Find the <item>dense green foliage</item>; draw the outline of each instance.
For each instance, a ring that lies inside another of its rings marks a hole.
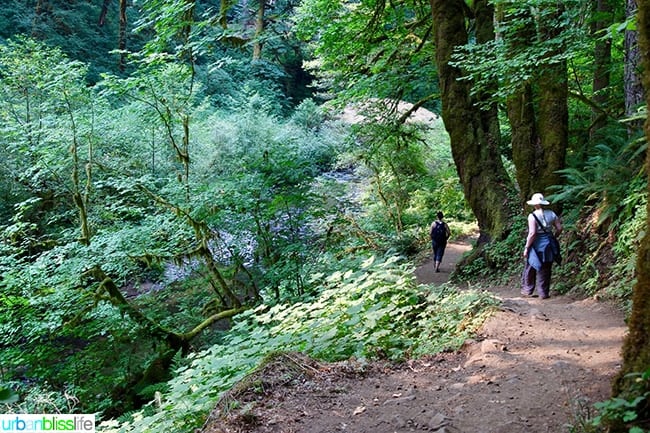
[[[220,396],[254,369],[267,356],[275,352],[300,351],[321,360],[366,359],[386,358],[395,360],[459,347],[481,322],[488,307],[496,302],[488,294],[471,291],[462,292],[446,287],[417,287],[411,269],[394,256],[384,261],[371,257],[362,263],[348,262],[349,269],[326,275],[313,275],[313,283],[325,288],[316,298],[292,304],[262,305],[237,318],[232,328],[222,341],[190,357],[189,364],[178,368],[163,402],[149,406],[141,413],[133,414],[127,423],[107,422],[105,431],[125,432],[162,430],[187,431],[200,425],[202,416],[206,416]]]
[[[200,424],[220,396],[271,353],[298,350],[323,360],[388,358],[396,361],[459,346],[495,303],[486,293],[415,285],[410,260],[429,248],[428,225],[442,209],[457,237],[473,222],[451,155],[449,139],[439,118],[440,99],[428,2],[275,1],[268,5],[266,26],[260,35],[255,28],[255,11],[240,2],[205,2],[158,0],[127,3],[126,51],[114,52],[121,42],[117,2],[110,2],[104,25],[98,26],[102,2],[12,1],[0,12],[0,362],[0,406],[14,412],[99,412],[108,431],[189,431]],[[498,30],[503,38],[481,45],[473,37],[455,59],[480,94],[490,89],[490,101],[500,104],[537,69],[568,60],[571,93],[569,150],[562,183],[544,192],[562,207],[566,261],[556,272],[554,290],[608,295],[629,303],[637,247],[646,221],[645,141],[638,138],[638,119],[623,119],[621,34],[613,21],[606,36],[588,34],[592,16],[582,2],[566,2],[556,28],[564,30],[555,38],[520,47],[517,29],[532,22],[525,9],[546,13],[544,0],[494,3],[512,18]],[[512,202],[513,220],[504,241],[488,244],[453,277],[465,280],[507,282],[519,273],[525,214]],[[606,126],[592,135],[592,48],[602,36],[614,39],[612,79],[607,89]],[[603,418],[628,417],[637,402],[634,396],[602,405]],[[509,126],[503,124],[499,150],[514,179]],[[431,110],[424,122],[409,117],[418,107]]]
[[[409,133],[422,141],[374,152],[372,139],[349,143],[350,129],[345,123],[330,119],[310,99],[302,103],[289,118],[276,117],[275,102],[243,86],[226,105],[205,94],[188,66],[165,58],[144,61],[126,78],[110,75],[91,89],[84,82],[84,65],[31,39],[19,38],[2,46],[0,61],[12,73],[1,76],[4,91],[0,103],[3,121],[6,221],[3,231],[0,293],[2,366],[9,384],[21,394],[21,401],[9,410],[44,412],[66,410],[99,411],[111,417],[138,407],[169,386],[170,371],[189,353],[229,337],[209,321],[233,307],[311,299],[325,288],[316,275],[334,275],[352,250],[361,258],[369,251],[414,251],[426,245],[426,227],[438,208],[459,219],[467,217],[438,123],[426,128],[411,126]],[[384,336],[380,352],[395,358],[426,351],[394,341],[390,322],[384,321],[372,332]],[[336,356],[371,356],[377,335]],[[430,339],[431,349],[457,344],[464,334],[449,333],[449,341]],[[181,351],[168,346],[168,337],[191,334]],[[335,349],[324,340],[314,357]],[[364,309],[382,309],[370,299]],[[155,366],[169,362],[171,366],[156,370]],[[84,371],[100,371],[88,378]],[[442,183],[441,195],[432,193]],[[110,287],[122,288],[120,297]]]
[[[117,7],[117,2],[112,1],[103,25],[100,24],[101,8],[102,2],[85,2],[21,0],[6,0],[0,13],[0,38],[7,40],[18,34],[26,35],[45,42],[50,46],[60,48],[72,59],[90,61],[88,79],[92,82],[98,81],[100,73],[117,70],[119,56],[111,52],[117,49],[119,19]],[[134,35],[130,37],[129,49],[135,49],[143,44],[143,39]],[[128,14],[129,23],[138,18],[135,9],[129,9]]]
[[[635,424],[639,422],[645,424],[646,420],[640,418],[640,414],[644,412],[644,409],[647,405],[650,394],[647,389],[650,378],[650,369],[642,373],[636,373],[631,375],[634,379],[635,385],[626,396],[620,396],[601,402],[594,404],[599,413],[591,420],[591,424],[596,427],[607,428],[613,425],[630,433],[643,433],[647,431]]]

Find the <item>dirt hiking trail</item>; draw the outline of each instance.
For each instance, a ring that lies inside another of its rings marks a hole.
[[[458,353],[443,353],[397,366],[381,363],[363,364],[351,361],[332,364],[318,363],[298,354],[287,354],[264,368],[251,386],[233,391],[232,398],[239,402],[239,409],[214,411],[201,433],[251,432],[256,433],[330,433],[339,432],[372,433],[431,432],[444,433],[549,433],[568,432],[570,424],[577,424],[594,402],[608,398],[611,379],[619,368],[621,344],[626,330],[622,313],[608,305],[592,299],[579,299],[553,294],[550,299],[524,298],[519,295],[519,286],[514,285],[489,288],[502,302],[502,309],[487,321],[476,340],[468,341]],[[455,263],[470,246],[462,243],[449,243],[440,272],[434,273],[432,262],[423,263],[414,273],[421,283],[442,283],[446,281]]]

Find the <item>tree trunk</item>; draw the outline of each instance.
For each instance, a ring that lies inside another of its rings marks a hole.
[[[438,70],[442,104],[442,116],[446,129],[450,136],[452,153],[460,180],[464,189],[464,194],[478,222],[480,232],[479,245],[494,240],[502,239],[508,233],[510,217],[508,209],[508,195],[511,190],[511,185],[502,163],[498,148],[498,138],[493,135],[497,128],[496,119],[487,116],[487,122],[477,106],[477,100],[470,95],[471,84],[466,81],[460,81],[463,71],[449,64],[455,49],[467,43],[468,36],[465,24],[468,10],[463,0],[430,0],[435,29],[436,61]]]
[[[266,0],[259,0],[259,4],[256,16],[255,27],[255,34],[253,48],[253,60],[260,60],[263,46],[261,39],[263,35],[264,29],[264,20],[265,12]]]
[[[125,70],[126,60],[126,50],[127,28],[127,24],[126,5],[127,0],[120,0],[119,24],[118,47],[120,53],[119,64],[118,66],[119,70],[123,72]]]
[[[562,180],[561,175],[556,172],[565,168],[565,160],[568,141],[568,86],[566,62],[562,61],[555,64],[545,66],[539,76],[540,88],[539,102],[538,129],[543,155],[535,170],[531,174],[531,183],[536,191],[543,192],[548,186],[561,184]]]
[[[486,43],[495,39],[494,23],[494,7],[491,1],[485,0],[475,0],[472,11],[474,16],[476,40],[479,44]],[[496,152],[499,153],[499,147],[501,140],[500,124],[498,118],[498,106],[496,102],[492,102],[484,105],[479,112],[483,128],[487,133],[491,146],[494,146]],[[489,101],[498,88],[498,83],[495,79],[491,84],[482,94],[476,96],[483,101]]]
[[[506,110],[511,129],[511,138],[512,156],[515,167],[516,180],[519,187],[520,201],[522,205],[538,187],[534,183],[536,178],[530,174],[538,172],[537,165],[542,159],[542,149],[537,130],[537,124],[533,89],[530,80],[519,84],[516,89],[506,100]],[[516,52],[520,49],[526,49],[530,42],[536,39],[536,34],[530,10],[526,9],[520,12],[519,18],[529,20],[532,25],[520,26],[518,31],[508,37],[508,45],[512,51]],[[500,19],[507,19],[504,15]]]
[[[549,186],[561,183],[562,179],[557,172],[565,167],[565,159],[568,142],[568,85],[566,61],[543,64],[533,78],[537,85],[533,86],[532,82],[523,82],[518,85],[516,91],[508,97],[506,103],[508,116],[511,128],[513,159],[522,204],[535,192],[546,193]],[[529,10],[521,10],[517,19],[524,20],[528,19],[530,26],[521,26],[516,33],[508,35],[508,43],[513,53],[525,50],[532,41],[540,40],[544,41],[556,38],[561,30],[555,24],[558,20],[547,22],[535,21]],[[563,10],[558,9],[555,14],[558,18]],[[549,53],[549,57],[559,53]]]
[[[556,172],[565,168],[566,151],[568,144],[568,123],[569,119],[568,104],[568,76],[566,59],[545,65],[541,69],[538,80],[540,89],[539,95],[538,131],[543,153],[541,162],[536,171],[531,174],[534,179],[531,183],[537,191],[544,192],[548,186],[562,184],[562,176]],[[564,7],[559,1],[554,16],[547,21],[540,22],[540,28],[541,38],[546,41],[556,39],[564,29],[556,24],[561,21]],[[552,52],[550,56],[562,53]]]
[[[101,10],[100,16],[98,21],[98,25],[101,27],[104,26],[108,12],[108,9],[110,4],[112,0],[104,0]]]
[[[219,14],[219,18],[218,21],[220,25],[223,29],[227,29],[228,25],[227,16],[227,14],[231,7],[233,2],[232,0],[220,0]]]
[[[634,287],[632,310],[628,321],[629,331],[623,346],[623,366],[614,383],[614,395],[625,394],[634,385],[640,385],[648,387],[648,380],[637,384],[634,379],[625,377],[628,373],[637,372],[645,372],[650,366],[650,229],[650,201],[648,207],[648,216],[646,220],[646,229],[639,248],[636,265],[636,274],[637,280]],[[637,28],[639,32],[639,42],[643,72],[642,79],[644,88],[650,89],[650,0],[638,0]],[[650,122],[646,118],[645,127],[646,140],[650,140]],[[646,153],[646,174],[650,177],[650,153]],[[650,91],[646,95],[646,104],[650,107]],[[642,414],[641,419],[646,418],[649,414]],[[648,182],[648,191],[650,194],[650,182]],[[650,389],[644,389],[638,395],[645,391],[650,391]]]
[[[638,35],[636,30],[626,30],[625,33],[624,87],[625,99],[625,112],[627,116],[634,115],[642,102],[644,97],[644,92],[638,72],[641,66],[641,55],[638,44]],[[637,11],[637,0],[626,0],[626,18],[633,17]],[[641,121],[637,121],[628,123],[628,133],[631,135],[636,131],[640,130],[642,126]]]
[[[591,32],[595,42],[594,53],[593,94],[593,101],[596,106],[592,110],[592,124],[590,130],[590,137],[592,142],[598,134],[599,130],[605,126],[607,118],[604,110],[597,108],[606,106],[609,98],[608,91],[610,84],[611,69],[612,65],[611,50],[611,38],[602,38],[602,32],[613,23],[613,12],[608,0],[593,0],[592,5],[592,9],[597,19],[592,23]]]
[[[187,8],[182,18],[184,24],[181,33],[183,40],[182,57],[186,60],[192,71],[192,78],[195,74],[195,56],[192,41],[192,28],[194,24],[194,18],[196,6],[196,0],[185,0]],[[193,78],[192,83],[193,85]]]
[[[521,204],[538,188],[533,183],[535,178],[529,174],[536,171],[536,162],[541,160],[541,144],[537,134],[536,117],[533,102],[533,93],[530,83],[523,83],[515,93],[508,97],[506,102],[507,114],[511,128],[511,136],[513,160],[515,167],[516,178],[519,188]]]

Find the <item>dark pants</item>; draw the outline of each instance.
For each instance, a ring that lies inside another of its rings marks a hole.
[[[439,262],[441,262],[445,251],[446,246],[446,242],[444,243],[437,243],[434,241],[432,241],[432,247],[433,251],[434,261]]]
[[[532,295],[536,287],[540,298],[548,298],[549,296],[551,278],[552,262],[542,263],[541,269],[538,271],[526,262],[522,277],[522,286],[521,293],[525,295]]]

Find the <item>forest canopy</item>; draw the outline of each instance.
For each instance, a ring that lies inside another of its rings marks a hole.
[[[190,431],[200,425],[221,394],[276,351],[301,351],[325,361],[351,358],[400,360],[459,347],[497,302],[482,291],[416,285],[412,265],[429,251],[428,228],[437,211],[444,211],[456,238],[471,239],[475,247],[453,275],[454,281],[505,281],[517,277],[524,229],[524,202],[536,191],[551,198],[567,229],[561,240],[568,249],[553,290],[610,298],[631,312],[638,253],[647,225],[647,194],[645,117],[635,10],[624,2],[523,0],[339,1],[219,1],[169,0],[117,1],[10,0],[0,13],[0,201],[0,401],[9,413],[79,412],[99,414],[104,431]]]

